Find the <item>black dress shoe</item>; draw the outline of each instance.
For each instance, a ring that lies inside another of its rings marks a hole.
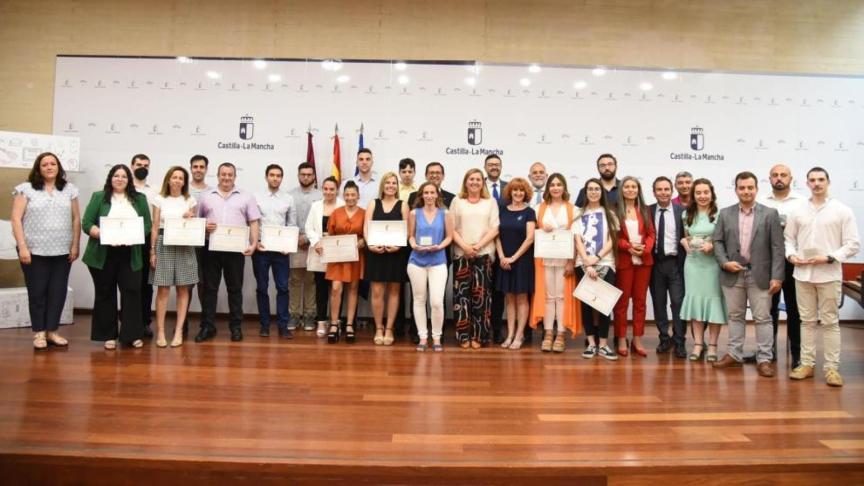
[[[293,333],[290,329],[284,328],[280,328],[279,330],[279,334],[280,338],[287,339],[291,339],[295,338]]]
[[[216,334],[216,330],[211,328],[201,328],[195,338],[195,343],[199,343],[207,341],[213,338]]]
[[[242,330],[238,328],[234,328],[236,329],[231,329],[231,341],[237,342],[243,340],[243,337]]]
[[[687,351],[685,346],[683,345],[676,345],[674,350],[674,354],[676,358],[685,359],[687,358]]]
[[[661,354],[667,354],[672,350],[673,346],[673,342],[669,338],[661,340],[659,344],[656,349],[656,353]]]
[[[144,326],[143,335],[144,337],[148,338],[152,338],[154,334],[149,324],[148,324]]]
[[[270,336],[270,332],[269,327],[261,327],[259,332],[259,336],[262,337],[268,337]],[[232,333],[232,339],[233,337],[233,331]]]

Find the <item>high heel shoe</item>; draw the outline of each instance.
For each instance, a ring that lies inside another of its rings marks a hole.
[[[156,346],[159,348],[166,348],[168,344],[166,338],[163,336],[161,336],[157,338],[156,342]]]
[[[501,348],[509,348],[512,343],[513,343],[514,339],[513,337],[509,336],[500,344]]]
[[[692,351],[688,358],[691,361],[698,361],[702,360],[705,356],[706,351],[704,343],[694,343],[693,353]],[[699,352],[696,352],[697,347],[699,348]]]
[[[566,336],[563,332],[559,332],[556,336],[552,346],[552,351],[556,353],[564,353],[566,346]]]
[[[636,347],[635,342],[633,344],[632,342],[630,348],[632,352],[642,357],[647,357],[647,351],[643,348]]]
[[[524,338],[514,338],[512,342],[510,343],[509,348],[511,350],[517,350],[521,349],[522,346],[524,341]]]
[[[174,338],[172,340],[170,344],[171,347],[174,348],[182,346],[183,342],[183,338],[182,331],[177,331],[179,332],[175,332]]]
[[[544,335],[541,344],[541,352],[552,352],[553,340],[552,331],[550,330],[548,331],[544,331]]]
[[[616,347],[617,349],[617,354],[622,357],[627,357],[629,354],[629,343],[625,338],[624,340],[625,346],[622,348],[620,345],[620,339],[624,338],[620,338],[618,343]]]
[[[328,330],[327,339],[328,344],[333,344],[338,343],[340,334],[341,326],[339,322],[331,323]]]
[[[377,345],[383,345],[384,341],[383,328],[376,328],[375,333],[373,340],[374,344]]]
[[[393,329],[389,328],[388,327],[385,331],[383,339],[383,345],[387,346],[391,346],[394,342]]]
[[[344,329],[345,335],[345,340],[347,344],[352,344],[356,341],[356,337],[353,323],[349,324],[346,324]]]
[[[709,362],[717,362],[718,360],[717,349],[717,344],[708,344],[708,348],[707,346],[708,351],[706,355],[706,361]],[[715,348],[713,352],[711,352],[711,347]]]

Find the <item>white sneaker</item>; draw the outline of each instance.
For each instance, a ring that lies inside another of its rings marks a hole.
[[[597,349],[596,345],[590,344],[586,347],[586,348],[584,352],[582,353],[582,357],[586,359],[590,359],[594,358],[597,354]]]
[[[618,361],[618,356],[615,351],[608,347],[608,346],[603,346],[599,348],[597,354],[606,359],[612,361]]]

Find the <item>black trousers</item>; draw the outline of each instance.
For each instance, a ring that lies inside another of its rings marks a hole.
[[[109,247],[107,253],[105,263],[102,269],[88,267],[94,282],[94,299],[91,332],[91,339],[96,341],[118,340],[123,343],[128,344],[143,337],[143,325],[141,307],[141,270],[133,271],[130,264],[132,250],[128,247]],[[118,334],[118,308],[117,295],[118,287],[120,292],[120,328]]]
[[[145,234],[145,243],[142,248],[142,254],[143,268],[141,272],[141,303],[142,321],[144,326],[149,326],[151,322],[152,312],[153,287],[149,282],[150,249],[151,245],[150,236]]]
[[[316,321],[320,321],[329,322],[328,318],[329,310],[329,300],[330,282],[325,278],[326,272],[314,272],[315,283]]]
[[[586,336],[595,336],[595,344],[599,346],[599,339],[604,339],[608,338],[609,329],[611,325],[611,316],[601,314],[590,306],[582,303],[581,309],[584,331]],[[610,268],[602,279],[608,283],[614,285],[616,279],[615,272]],[[576,268],[577,275],[580,279],[584,277],[585,273],[581,266]],[[594,315],[597,315],[597,325],[594,324]]]
[[[504,321],[503,317],[504,309],[504,294],[495,288],[498,274],[501,270],[497,259],[493,262],[491,284],[492,289],[491,318],[491,324],[494,343],[502,342],[506,333],[504,329]]]
[[[683,269],[679,266],[676,256],[661,258],[656,259],[652,269],[650,287],[653,304],[654,317],[661,342],[669,341],[669,319],[667,311],[667,295],[671,301],[672,319],[672,339],[676,346],[684,346],[686,339],[686,324],[679,318],[685,292],[684,285]]]
[[[797,303],[795,281],[793,276],[794,266],[787,261],[785,268],[785,278],[782,287],[782,291],[787,319],[787,333],[788,345],[793,363],[800,363],[800,327],[801,321]],[[772,317],[773,326],[775,357],[777,356],[776,349],[776,341],[778,330],[780,291],[772,296],[771,318]]]
[[[59,327],[60,318],[66,299],[69,273],[71,268],[68,255],[49,256],[32,255],[32,260],[30,264],[21,264],[28,293],[29,313],[33,332],[56,331]]]
[[[218,291],[223,275],[225,280],[228,297],[229,313],[229,329],[240,329],[242,325],[243,313],[243,298],[242,291],[244,267],[246,257],[242,253],[211,251],[204,249],[202,257],[204,268],[204,282],[205,288],[200,327],[204,328],[215,329],[215,321]]]

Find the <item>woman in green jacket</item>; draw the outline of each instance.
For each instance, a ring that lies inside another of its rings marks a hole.
[[[111,350],[116,349],[118,342],[141,348],[144,330],[141,311],[141,273],[144,268],[142,257],[142,243],[130,246],[110,246],[101,244],[99,223],[100,217],[123,218],[143,217],[145,235],[151,230],[151,219],[146,197],[135,190],[130,169],[119,163],[110,169],[103,190],[93,194],[82,218],[82,230],[90,236],[82,260],[88,267],[94,282],[94,300],[92,317],[91,340],[104,342],[104,348]],[[120,292],[120,320],[122,324],[118,332],[117,288]]]

